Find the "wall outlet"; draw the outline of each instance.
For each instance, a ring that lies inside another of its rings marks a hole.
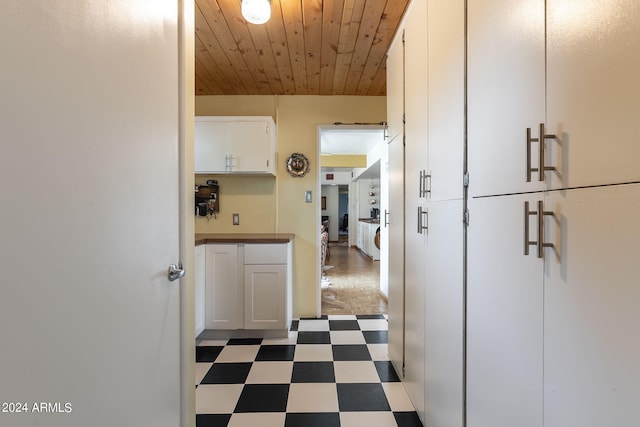
[[[239,225],[240,223],[239,217],[239,213],[233,213],[233,225]]]

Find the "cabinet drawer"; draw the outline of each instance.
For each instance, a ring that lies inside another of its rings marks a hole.
[[[244,264],[287,264],[287,244],[246,244],[244,252]]]

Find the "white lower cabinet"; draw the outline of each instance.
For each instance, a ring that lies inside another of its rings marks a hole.
[[[205,245],[200,245],[195,247],[195,271],[194,275],[195,289],[195,335],[196,337],[203,332],[206,327],[206,279],[206,264]]]
[[[636,268],[640,253],[637,242],[640,211],[640,183],[496,197],[474,198],[469,201],[470,213],[468,257],[467,366],[467,427],[499,426],[552,427],[577,426],[631,426],[636,418],[637,386],[640,382],[640,342],[633,338],[640,327],[640,288]],[[525,242],[529,242],[529,254],[525,255]],[[540,238],[542,245],[539,253],[537,243]],[[544,215],[539,219],[540,207]]]
[[[292,260],[291,243],[254,243],[250,244],[206,244],[206,330],[277,330],[287,332],[292,319],[291,272]]]
[[[470,224],[468,229],[467,344],[467,427],[497,426],[541,427],[542,422],[543,358],[543,261],[536,256],[535,247],[531,247],[531,256],[524,256],[524,241],[523,207],[525,202],[529,202],[532,210],[536,202],[536,197],[528,194],[488,198],[473,198],[469,200]],[[535,240],[535,217],[531,216],[531,240]]]
[[[374,261],[380,260],[380,249],[376,247],[374,241],[376,233],[381,224],[362,221],[358,221],[358,230],[357,247]]]
[[[291,264],[289,245],[280,244],[246,244],[244,258],[244,329],[287,329],[291,321],[292,314],[289,304],[291,300],[290,279],[289,268]]]
[[[206,249],[206,290],[205,294],[206,302],[205,306],[206,316],[206,329],[237,329],[242,326],[239,311],[242,307],[239,302],[242,294],[238,272],[242,265],[238,255],[238,244],[207,244]]]
[[[244,265],[244,285],[245,295],[244,302],[245,306],[244,329],[279,329],[286,328],[286,312],[285,308],[286,300],[286,263],[277,265]]]

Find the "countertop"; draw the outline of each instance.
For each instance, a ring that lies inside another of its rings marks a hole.
[[[204,244],[215,243],[287,243],[292,241],[294,237],[294,234],[282,233],[232,233],[225,234],[219,233],[196,233],[195,238],[195,244],[196,246]]]
[[[373,224],[380,224],[380,220],[379,219],[367,218],[359,218],[358,220],[359,222],[363,222]]]

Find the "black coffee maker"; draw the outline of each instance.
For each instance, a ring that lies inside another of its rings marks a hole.
[[[206,216],[211,215],[215,217],[219,211],[219,188],[217,180],[208,180],[206,185],[196,185],[195,190],[195,215]]]

